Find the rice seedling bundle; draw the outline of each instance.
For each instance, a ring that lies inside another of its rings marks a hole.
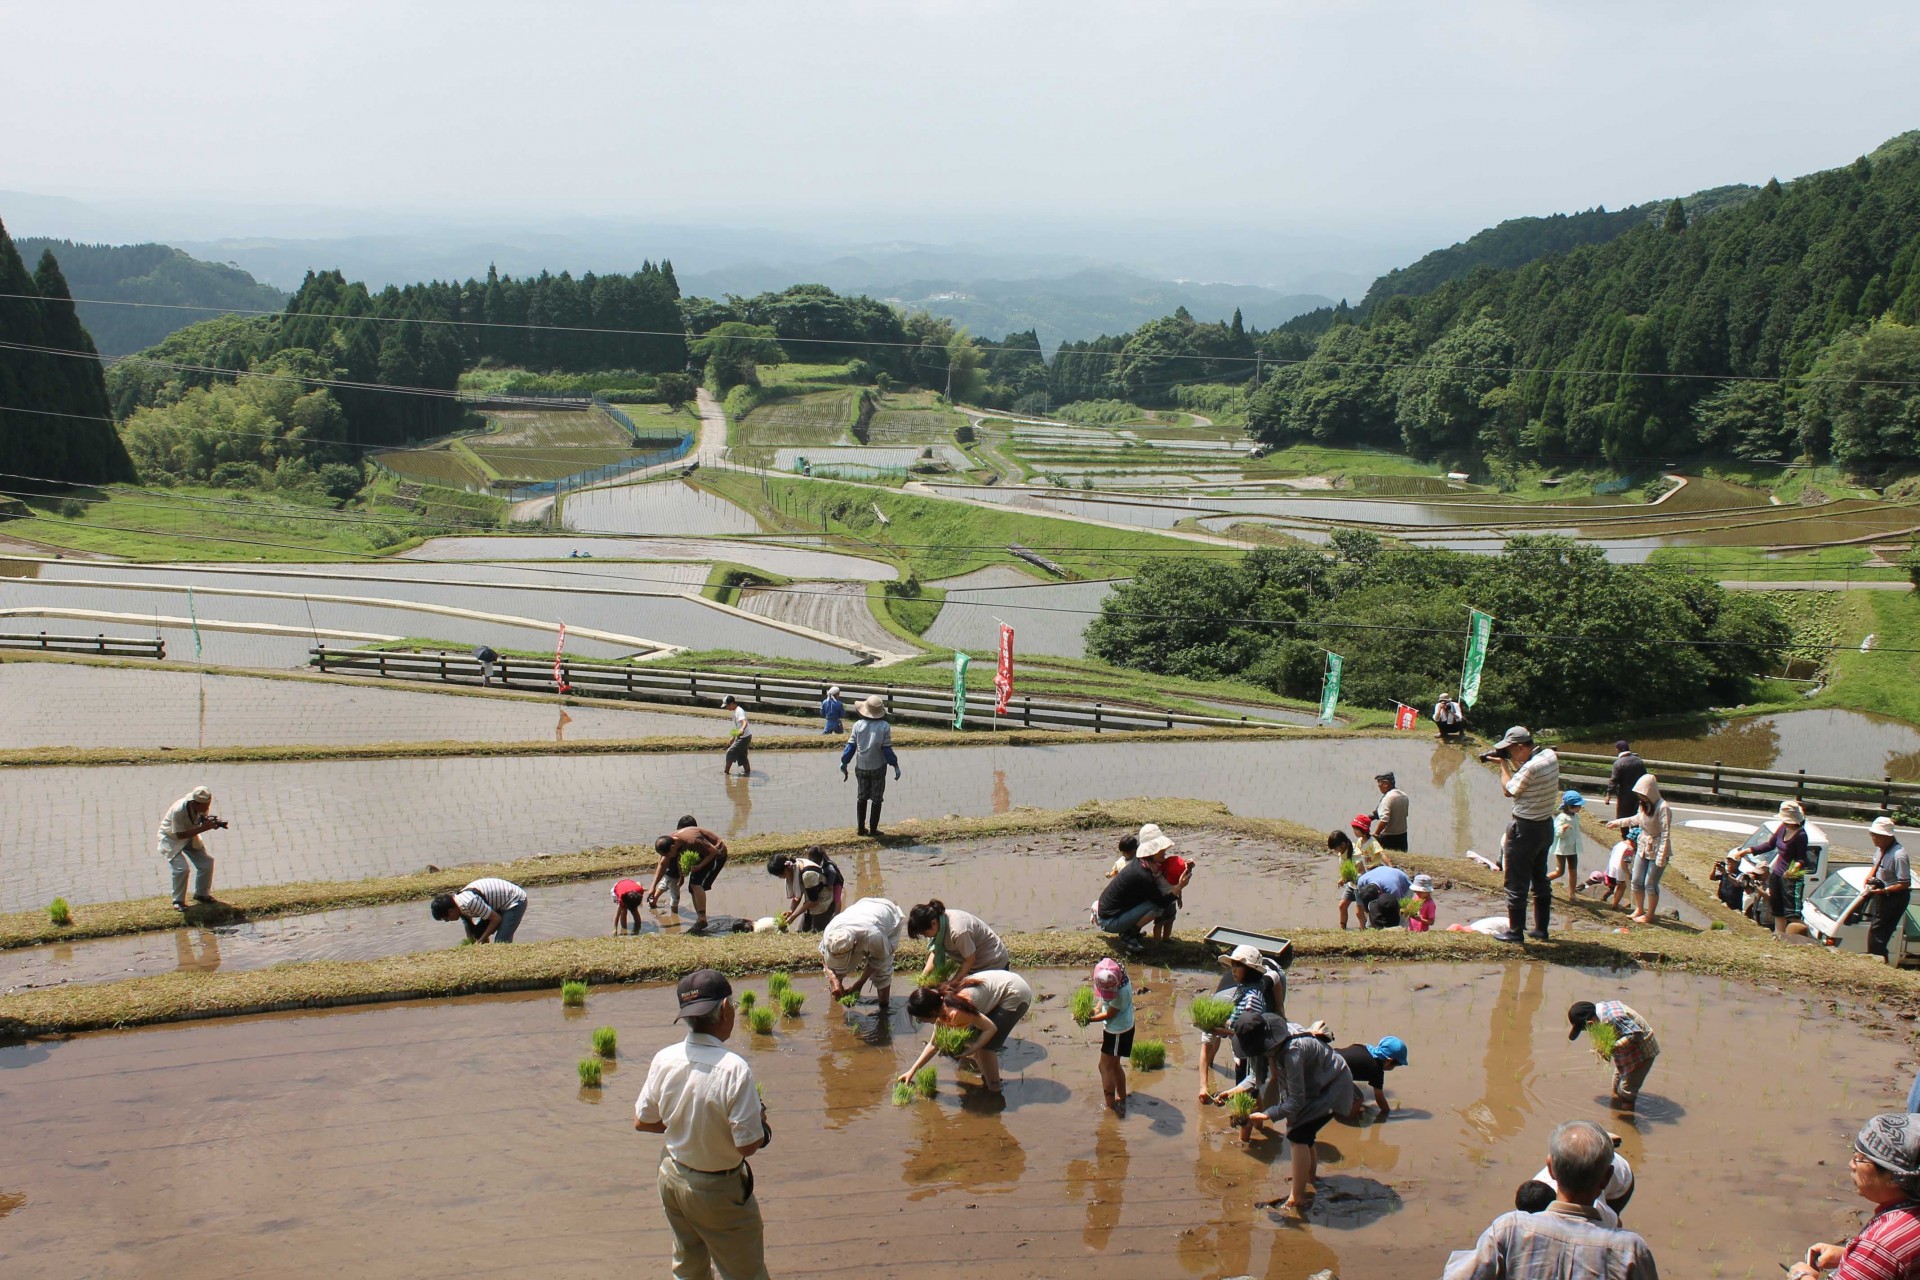
[[[959,1057],[970,1047],[976,1035],[975,1029],[967,1027],[938,1027],[933,1034],[933,1040],[937,1051],[951,1057]]]
[[[1095,992],[1088,986],[1081,986],[1073,992],[1070,1001],[1070,1008],[1073,1018],[1077,1025],[1084,1027],[1088,1025],[1096,1007],[1097,1000]]]
[[[938,1075],[935,1067],[929,1066],[920,1070],[914,1077],[913,1085],[918,1094],[924,1098],[933,1098],[937,1092]]]
[[[62,897],[57,897],[49,904],[48,911],[50,921],[54,926],[65,927],[71,924],[71,911],[67,900]]]
[[[848,993],[839,997],[839,1004],[846,1008],[854,1008],[858,1002],[858,995],[855,993]]]
[[[790,975],[783,971],[777,971],[768,975],[766,983],[769,994],[773,997],[778,997],[791,988],[791,982]]]
[[[749,1011],[748,1017],[752,1033],[760,1035],[770,1035],[773,1031],[776,1015],[771,1008],[755,1007]]]
[[[680,873],[683,877],[691,872],[700,860],[700,853],[696,850],[689,849],[681,853],[679,860]]]
[[[754,1006],[757,1000],[756,992],[746,991],[741,994],[738,1000],[738,1008],[743,1011],[750,1011]]]
[[[790,1018],[798,1016],[805,1002],[805,994],[790,989],[779,992],[779,1002],[783,1015]]]
[[[1597,1055],[1604,1060],[1610,1060],[1619,1038],[1619,1033],[1612,1024],[1602,1021],[1595,1021],[1587,1026],[1587,1033]]]
[[[1202,1032],[1219,1033],[1226,1027],[1232,1016],[1235,1007],[1232,1001],[1209,996],[1195,998],[1190,1007],[1190,1017],[1193,1025]]]
[[[562,1006],[573,1007],[581,1007],[585,1004],[588,988],[584,981],[572,980],[562,982],[561,991]]]
[[[596,1057],[579,1059],[577,1067],[580,1082],[582,1086],[590,1088],[600,1088],[602,1083],[602,1064],[600,1059]]]
[[[896,1081],[892,1088],[891,1096],[893,1105],[898,1106],[906,1106],[916,1099],[916,1092],[914,1086],[908,1082]]]
[[[1243,1121],[1250,1117],[1256,1108],[1256,1102],[1252,1094],[1243,1092],[1231,1095],[1228,1099],[1228,1111],[1232,1119],[1236,1121]]]
[[[1356,883],[1360,875],[1358,863],[1354,859],[1343,857],[1339,864],[1339,879],[1342,884]]]
[[[1420,904],[1418,897],[1410,896],[1399,900],[1399,905],[1402,916],[1410,919],[1418,912]]]
[[[1131,1060],[1133,1067],[1137,1070],[1159,1070],[1165,1066],[1165,1046],[1162,1040],[1137,1040],[1132,1047]]]
[[[615,1028],[609,1026],[596,1029],[592,1034],[592,1042],[595,1053],[601,1058],[612,1058],[616,1055],[617,1043],[617,1032]]]

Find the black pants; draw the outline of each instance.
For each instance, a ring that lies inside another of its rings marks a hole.
[[[1875,896],[1872,901],[1871,912],[1872,923],[1869,930],[1868,951],[1871,955],[1887,957],[1890,942],[1896,930],[1902,927],[1911,896],[1911,889]]]
[[[1379,835],[1375,837],[1383,849],[1390,851],[1408,852],[1408,836],[1405,832],[1394,835]]]
[[[1533,914],[1536,932],[1546,933],[1550,922],[1551,886],[1548,881],[1548,851],[1552,842],[1552,822],[1550,818],[1537,820],[1513,817],[1507,830],[1504,869],[1508,922],[1512,933],[1521,933],[1525,927],[1529,887],[1534,895]]]

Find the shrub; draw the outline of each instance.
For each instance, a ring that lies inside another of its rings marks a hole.
[[[58,515],[67,519],[79,519],[85,516],[88,510],[87,504],[78,498],[69,497],[61,499],[56,505],[55,509]]]
[[[916,1094],[913,1084],[902,1081],[896,1081],[892,1087],[891,1098],[894,1106],[905,1106],[915,1100]]]
[[[1097,999],[1092,987],[1082,986],[1073,992],[1070,1001],[1070,1007],[1073,1018],[1077,1025],[1084,1027],[1088,1025],[1096,1007]]]
[[[1231,1095],[1228,1100],[1228,1107],[1229,1115],[1236,1121],[1243,1121],[1250,1117],[1256,1108],[1256,1102],[1252,1094],[1243,1092]]]
[[[1131,1049],[1131,1062],[1136,1070],[1159,1070],[1165,1066],[1165,1044],[1159,1040],[1137,1040]]]
[[[1203,996],[1195,999],[1190,1006],[1191,1023],[1199,1030],[1217,1034],[1225,1028],[1233,1015],[1234,1005],[1230,1000]]]
[[[790,989],[791,985],[790,975],[782,971],[777,971],[770,974],[766,981],[768,992],[771,997],[778,997]]]
[[[755,1035],[770,1035],[773,1030],[776,1015],[772,1009],[756,1007],[749,1011],[748,1017],[751,1030]]]
[[[62,897],[56,897],[49,905],[48,912],[51,923],[56,926],[65,927],[71,924],[71,912],[68,902]]]
[[[607,1026],[596,1029],[592,1034],[592,1043],[596,1054],[602,1058],[610,1059],[616,1056],[617,1042],[617,1030],[613,1027]]]
[[[579,1079],[582,1086],[590,1088],[600,1088],[602,1083],[602,1063],[600,1058],[582,1058],[577,1065]]]
[[[933,1041],[937,1051],[948,1056],[957,1058],[963,1055],[971,1046],[977,1034],[975,1028],[965,1027],[938,1027],[933,1034]]]
[[[1587,1033],[1597,1054],[1603,1059],[1610,1060],[1619,1038],[1618,1031],[1612,1024],[1602,1021],[1594,1021],[1587,1026]]]
[[[806,999],[805,994],[787,988],[779,993],[779,1002],[783,1015],[790,1018],[799,1016]]]
[[[929,1066],[921,1069],[915,1076],[913,1083],[915,1089],[921,1097],[932,1099],[937,1094],[938,1076],[935,1067]]]
[[[562,982],[561,991],[562,1006],[573,1007],[583,1007],[586,1001],[588,986],[584,981],[572,980],[567,980]]]

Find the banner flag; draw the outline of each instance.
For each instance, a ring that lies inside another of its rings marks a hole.
[[[1014,683],[1014,629],[1003,622],[1000,626],[998,663],[995,678],[996,700],[995,715],[1006,715]]]
[[[1475,609],[1470,609],[1470,622],[1461,681],[1460,702],[1471,709],[1479,695],[1481,678],[1494,620],[1492,616]]]
[[[1396,703],[1397,710],[1395,724],[1397,730],[1413,730],[1418,716],[1417,708],[1404,704]]]
[[[957,730],[963,728],[964,724],[967,670],[970,663],[970,657],[965,652],[955,651],[954,658],[953,702],[953,728]]]
[[[1340,655],[1328,652],[1319,719],[1321,724],[1329,724],[1333,722],[1340,691],[1343,660]]]
[[[186,595],[195,642],[196,661],[200,659],[202,655],[201,633],[198,627],[192,587],[188,586]]]
[[[566,630],[566,625],[562,621],[558,626],[558,635],[553,666],[553,682],[557,691],[564,694],[570,692],[571,686],[565,681],[562,668]]]

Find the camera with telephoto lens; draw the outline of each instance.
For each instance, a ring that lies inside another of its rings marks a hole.
[[[1501,747],[1487,751],[1477,758],[1483,762],[1490,762],[1507,759],[1511,748]]]
[[[209,818],[208,821],[213,829],[229,829],[230,823],[226,820],[215,818]]]

